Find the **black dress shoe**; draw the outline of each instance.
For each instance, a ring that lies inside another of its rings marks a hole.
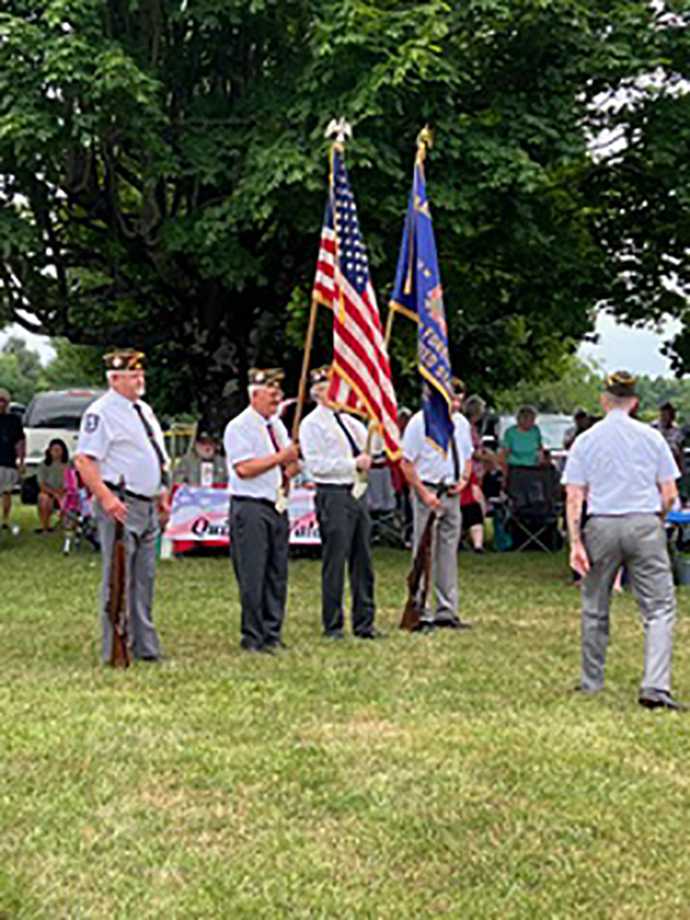
[[[461,621],[457,618],[451,619],[435,619],[434,624],[437,628],[459,630],[468,630],[472,629],[472,625],[469,623]]]
[[[355,637],[359,639],[372,640],[376,640],[385,638],[384,634],[372,627],[361,632],[355,633]]]
[[[323,638],[334,640],[341,640],[345,639],[345,634],[343,630],[333,630],[329,631],[323,631]]]
[[[242,639],[240,645],[242,651],[253,654],[267,654],[271,655],[274,654],[274,650],[268,645],[259,645]]]
[[[425,633],[430,633],[434,631],[436,625],[434,622],[427,620],[420,620],[418,624],[413,628],[412,632]]]
[[[643,707],[649,709],[664,709],[679,712],[688,712],[687,706],[672,697],[671,693],[647,691],[640,694],[638,702]]]

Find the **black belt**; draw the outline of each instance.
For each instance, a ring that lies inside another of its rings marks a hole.
[[[423,481],[422,480],[422,484],[427,488],[435,490],[437,494],[444,493],[448,491],[449,485],[445,483],[434,483]]]
[[[141,495],[133,492],[125,488],[123,494],[127,497],[150,503],[155,501],[155,497]],[[115,494],[119,495],[121,491],[121,488],[107,481],[103,481],[107,488]]]
[[[267,506],[275,510],[275,502],[265,498],[245,496],[236,496],[232,495],[230,499],[231,503],[253,502]]]
[[[351,492],[353,484],[320,483],[316,482],[317,490],[332,491],[344,491]]]

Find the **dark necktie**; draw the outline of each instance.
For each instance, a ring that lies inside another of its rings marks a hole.
[[[344,422],[339,412],[334,412],[334,417],[337,423],[345,435],[352,451],[353,457],[357,457],[361,452],[356,442]]]
[[[450,440],[453,461],[454,477],[454,482],[457,483],[460,481],[460,468],[458,452],[455,436],[455,430],[453,427],[453,431],[451,434],[451,442]]]
[[[271,421],[267,421],[266,425],[271,442],[276,453],[280,452],[281,448]],[[289,479],[285,469],[281,463],[280,469],[281,471],[282,487],[286,495],[289,488]]]
[[[138,416],[142,423],[148,438],[154,450],[158,460],[160,468],[161,482],[162,486],[167,488],[168,484],[168,473],[166,467],[166,461],[162,450],[156,438],[152,427],[146,418],[140,405],[135,402],[133,406]]]

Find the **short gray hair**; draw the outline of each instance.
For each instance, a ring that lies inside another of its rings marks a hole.
[[[464,409],[466,416],[479,415],[484,415],[486,408],[486,403],[479,395],[475,394],[470,396],[465,400]]]

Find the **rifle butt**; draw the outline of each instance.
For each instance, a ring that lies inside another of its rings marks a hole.
[[[418,628],[421,620],[421,614],[418,606],[415,602],[413,598],[410,598],[405,606],[399,626],[400,629],[412,632]]]

